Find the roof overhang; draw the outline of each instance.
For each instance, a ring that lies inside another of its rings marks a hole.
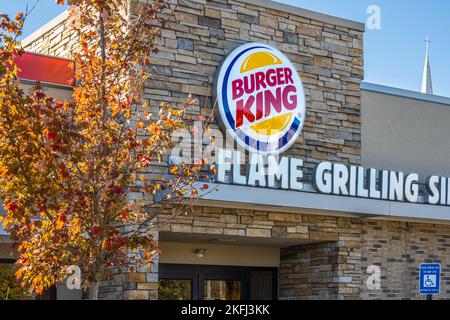
[[[365,82],[361,82],[361,90],[363,91],[376,93],[383,94],[396,97],[405,98],[425,102],[439,104],[443,105],[450,106],[450,98],[436,95],[424,94],[419,92],[397,88],[376,84],[369,83]]]
[[[341,196],[329,195],[313,192],[312,185],[305,185],[303,192],[282,190],[265,188],[249,187],[227,184],[208,183],[209,187],[205,192],[201,193],[197,204],[206,206],[281,212],[311,214],[345,217],[407,221],[438,224],[450,224],[450,211],[448,207],[442,206],[370,199]]]

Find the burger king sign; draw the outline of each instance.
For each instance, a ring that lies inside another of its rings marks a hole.
[[[266,154],[280,153],[288,149],[297,139],[303,127],[305,119],[305,98],[303,86],[298,72],[286,56],[276,49],[264,44],[252,43],[238,47],[226,58],[219,71],[215,87],[215,92],[221,120],[225,128],[242,147],[251,152]]]

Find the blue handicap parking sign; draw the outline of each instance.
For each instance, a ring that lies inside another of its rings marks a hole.
[[[420,294],[440,294],[440,282],[441,264],[420,264],[420,275],[419,279],[420,283]]]

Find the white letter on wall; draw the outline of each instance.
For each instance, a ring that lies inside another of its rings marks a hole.
[[[289,159],[286,157],[281,158],[279,164],[275,156],[271,155],[268,158],[268,186],[271,188],[278,188],[276,181],[281,181],[281,189],[289,189]]]
[[[222,183],[226,183],[226,173],[230,171],[231,171],[231,163],[227,160],[231,160],[232,156],[232,152],[229,150],[224,149],[220,149],[218,152],[217,167],[218,165],[217,172],[217,182]]]
[[[340,195],[345,195],[345,196],[349,195],[347,185],[349,178],[349,174],[348,169],[345,165],[341,164],[334,164],[333,167],[333,194]]]
[[[241,175],[241,152],[237,151],[233,151],[233,183],[236,184],[242,185],[246,185],[247,181],[247,179],[245,175]]]
[[[389,200],[393,201],[397,200],[399,201],[403,201],[404,199],[404,173],[391,171],[390,173],[389,182]]]
[[[294,158],[290,158],[290,188],[293,190],[303,191],[303,184],[301,181],[303,178],[303,160]]]
[[[437,176],[432,176],[427,179],[427,183],[426,186],[428,194],[426,198],[427,198],[427,202],[434,205],[439,203],[440,195],[439,196],[439,191],[437,187],[437,185],[439,181],[439,177]]]
[[[332,193],[332,174],[330,173],[332,168],[332,164],[329,162],[322,162],[317,165],[314,171],[313,178],[314,188],[321,193],[330,194]]]
[[[255,153],[251,155],[250,167],[248,179],[248,185],[253,186],[266,187],[266,177],[264,163],[264,159],[262,155],[263,154]]]
[[[410,174],[406,177],[405,184],[405,196],[407,201],[413,203],[417,203],[418,201],[419,191],[419,187],[417,184],[419,178],[419,174]]]

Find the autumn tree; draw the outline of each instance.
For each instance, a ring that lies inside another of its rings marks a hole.
[[[36,84],[31,93],[23,92],[18,81],[18,69],[14,62],[15,57],[23,53],[19,39],[26,15],[20,14],[14,19],[5,15],[1,16],[0,51],[0,188],[5,210],[4,226],[18,244],[19,259],[17,276],[31,292],[39,293],[67,277],[67,268],[72,265],[80,266],[92,299],[97,299],[99,281],[116,267],[132,269],[141,264],[150,264],[158,248],[147,230],[154,217],[153,209],[157,204],[172,205],[173,216],[191,204],[182,200],[188,196],[195,198],[199,193],[194,184],[205,161],[199,160],[170,168],[170,174],[160,177],[143,173],[159,161],[164,161],[166,153],[172,146],[171,135],[175,130],[186,127],[186,111],[194,102],[190,97],[180,106],[174,107],[163,103],[154,115],[142,98],[144,83],[147,78],[152,54],[158,53],[157,42],[162,24],[159,13],[167,7],[162,1],[150,1],[132,12],[128,1],[116,0],[58,0],[60,4],[69,4],[71,25],[79,40],[79,50],[74,53],[76,85],[72,101],[60,101],[47,95],[40,85]],[[144,193],[146,201],[132,202],[129,195],[131,191]]]

